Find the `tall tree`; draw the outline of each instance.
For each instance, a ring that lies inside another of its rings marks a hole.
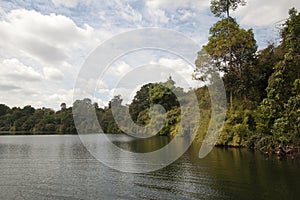
[[[210,8],[212,13],[217,17],[222,17],[225,12],[228,19],[230,16],[230,10],[236,10],[239,5],[243,6],[247,3],[246,2],[245,0],[212,0]]]
[[[211,27],[209,41],[198,54],[198,58],[195,63],[197,68],[196,73],[199,73],[199,71],[207,70],[205,68],[201,69],[201,67],[212,65],[220,71],[224,73],[224,80],[226,89],[229,93],[231,97],[233,94],[243,96],[246,100],[247,96],[247,91],[251,86],[252,81],[251,72],[256,61],[255,56],[257,49],[256,41],[254,37],[253,31],[251,29],[247,30],[240,28],[234,19],[229,18],[227,19],[223,19],[219,21]],[[209,60],[205,59],[205,57],[209,56]],[[232,103],[232,100],[229,101]]]

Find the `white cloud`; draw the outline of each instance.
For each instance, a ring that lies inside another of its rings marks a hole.
[[[44,98],[48,98],[51,103],[51,107],[54,108],[58,109],[61,103],[64,102],[68,105],[66,106],[72,106],[73,102],[73,89],[59,89],[56,91],[50,90],[39,94]],[[44,102],[41,103],[44,103],[39,106],[45,106]]]
[[[33,67],[26,65],[17,59],[15,58],[0,60],[0,90],[1,94],[0,98],[0,102],[6,104],[10,106],[20,106],[31,105],[35,107],[49,107],[53,108],[58,109],[61,102],[66,102],[70,106],[72,102],[73,90],[71,89],[64,89],[62,85],[55,86],[54,81],[58,80],[62,81],[63,75],[58,69],[52,68],[43,68],[40,73],[39,70]]]
[[[58,7],[59,6],[63,6],[71,8],[73,8],[77,6],[78,6],[79,3],[83,3],[88,5],[93,1],[91,0],[52,0],[53,4]]]
[[[150,22],[155,26],[160,26],[165,24],[173,23],[173,26],[177,26],[178,24],[179,23],[186,19],[191,17],[195,17],[195,13],[194,13],[190,10],[202,11],[208,8],[209,6],[209,0],[202,0],[198,1],[188,0],[182,0],[178,1],[170,0],[145,0],[146,9],[148,14],[150,17]],[[176,19],[175,21],[173,20]]]
[[[175,10],[179,8],[194,8],[198,10],[202,10],[207,8],[210,4],[210,1],[208,0],[200,0],[196,1],[192,0],[176,0],[178,1],[170,0],[145,0],[146,5],[150,8],[153,9],[158,9],[158,8],[171,10]]]
[[[0,83],[0,90],[1,92],[6,91],[4,92],[8,91],[12,91],[22,89],[20,87],[11,85],[10,84]]]
[[[176,85],[185,89],[189,89],[190,87],[194,88],[199,86],[199,82],[194,80],[192,80],[192,75],[194,71],[194,68],[189,64],[183,60],[182,59],[166,58],[159,58],[158,61],[152,61],[152,64],[157,64],[170,68],[170,70],[169,74],[162,74],[162,77],[166,80],[167,77],[171,75],[173,79],[176,83]]]
[[[165,11],[161,9],[150,9],[148,12],[152,19],[152,22],[154,26],[158,26],[160,24],[164,24],[168,23],[170,19],[167,16]]]
[[[51,80],[55,80],[60,81],[64,79],[64,74],[59,70],[55,68],[45,67],[44,69],[43,67],[43,72],[46,79]]]
[[[78,3],[78,0],[52,0],[52,2],[53,2],[55,6],[59,6],[62,5],[68,7],[72,7],[70,8],[75,7],[76,7]]]
[[[0,64],[0,71],[1,81],[10,82],[15,82],[26,81],[30,82],[41,81],[43,78],[42,74],[39,73],[29,66],[27,66],[20,62],[19,60],[14,58],[15,59],[7,59],[3,60]]]
[[[111,29],[122,28],[131,28],[140,27],[143,23],[145,19],[142,10],[134,8],[130,3],[130,1],[116,0],[112,1],[106,1],[101,3],[101,9],[97,12],[101,22],[101,26],[104,27]],[[114,34],[117,32],[110,32]]]
[[[186,9],[181,9],[179,10],[178,11],[179,15],[180,13],[180,20],[182,21],[187,20],[192,17],[195,17],[196,15],[196,13]]]
[[[239,20],[242,25],[253,26],[266,26],[270,25],[274,26],[274,24],[281,21],[286,19],[288,16],[288,10],[293,7],[300,9],[300,1],[298,0],[262,0],[264,1],[258,0],[252,0],[247,2],[246,6],[243,7],[239,7],[234,13],[234,15],[238,17]]]
[[[77,26],[71,18],[62,15],[54,14],[46,15],[34,10],[18,9],[7,12],[3,12],[0,18],[0,82],[1,97],[0,101],[11,106],[22,106],[30,104],[36,107],[46,106],[58,109],[61,102],[72,103],[72,92],[74,78],[82,61],[91,49],[99,42],[96,31],[90,26],[86,24],[81,27]]]
[[[124,19],[130,22],[139,23],[141,23],[142,19],[142,17],[141,13],[140,13],[132,8],[129,4],[125,5],[120,5],[118,6],[122,7],[122,12],[120,12],[120,16]]]
[[[5,104],[11,107],[15,106],[19,106],[22,107],[26,105],[31,105],[34,107],[38,108],[45,107],[49,107],[58,110],[62,102],[66,103],[68,107],[72,105],[73,101],[73,90],[71,89],[67,89],[47,88],[43,85],[40,85],[39,87],[32,85],[35,88],[18,88],[14,90],[5,91],[1,90],[0,102]],[[0,90],[1,88],[1,83],[0,85]]]
[[[94,32],[93,28],[86,24],[83,28],[78,27],[70,18],[60,15],[53,14],[45,15],[33,10],[18,9],[11,11],[5,15],[4,20],[0,20],[0,47],[10,51],[31,57],[46,65],[55,66],[63,65],[71,56],[72,50],[81,46],[84,41],[94,42],[93,40]]]
[[[108,70],[107,72],[109,74],[107,75],[120,76],[124,75],[132,69],[132,67],[130,65],[123,61],[121,61],[114,63]]]
[[[30,66],[26,65],[17,59],[13,58],[11,59],[5,59],[0,62],[0,92],[1,90],[0,102],[6,104],[10,106],[20,106],[31,105],[35,107],[43,107],[45,106],[53,108],[58,109],[61,102],[66,102],[70,105],[72,102],[72,90],[60,89],[53,87],[52,82],[45,82],[48,77],[52,79],[59,79],[59,72],[52,68],[44,68],[43,73],[37,70]]]
[[[93,99],[94,102],[98,103],[98,106],[103,108],[107,106],[108,106],[108,101],[105,101],[101,99]]]
[[[112,95],[111,97],[118,95],[121,95],[121,97],[123,100],[122,104],[129,104],[132,100],[135,95],[136,91],[137,91],[141,88],[139,86],[138,90],[137,88],[123,88],[119,87],[121,88],[117,88],[113,90],[112,89],[111,95]]]

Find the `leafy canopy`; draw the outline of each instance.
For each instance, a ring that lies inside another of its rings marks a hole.
[[[244,0],[212,0],[210,8],[212,13],[217,17],[223,17],[223,14],[226,13],[228,19],[230,17],[229,12],[229,10],[236,10],[239,5],[243,6],[246,5],[246,1]]]

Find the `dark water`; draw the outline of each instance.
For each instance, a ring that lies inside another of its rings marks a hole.
[[[266,159],[261,154],[242,149],[224,149],[216,148],[203,160],[198,159],[199,146],[194,145],[178,160],[169,166],[157,171],[145,174],[138,174],[122,173],[105,166],[92,157],[82,145],[77,136],[69,135],[65,136],[0,136],[0,199],[77,199],[300,199],[300,165],[298,161],[279,161],[275,158]],[[160,137],[147,141],[128,143],[125,137],[113,136],[115,142],[120,146],[142,152],[162,146],[168,142],[166,138]]]

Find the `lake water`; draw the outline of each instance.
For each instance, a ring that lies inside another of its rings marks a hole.
[[[279,161],[275,158],[266,159],[263,155],[243,149],[230,149],[216,148],[204,159],[198,159],[199,146],[193,144],[182,157],[170,165],[158,171],[142,174],[123,173],[109,168],[93,158],[81,143],[77,135],[53,135],[49,136],[0,136],[0,199],[27,199],[31,200],[38,199],[185,199],[300,199],[300,161]],[[168,142],[165,136],[153,138],[149,141],[135,141],[127,140],[125,136],[111,135],[116,144],[136,151],[143,152],[159,148]]]

